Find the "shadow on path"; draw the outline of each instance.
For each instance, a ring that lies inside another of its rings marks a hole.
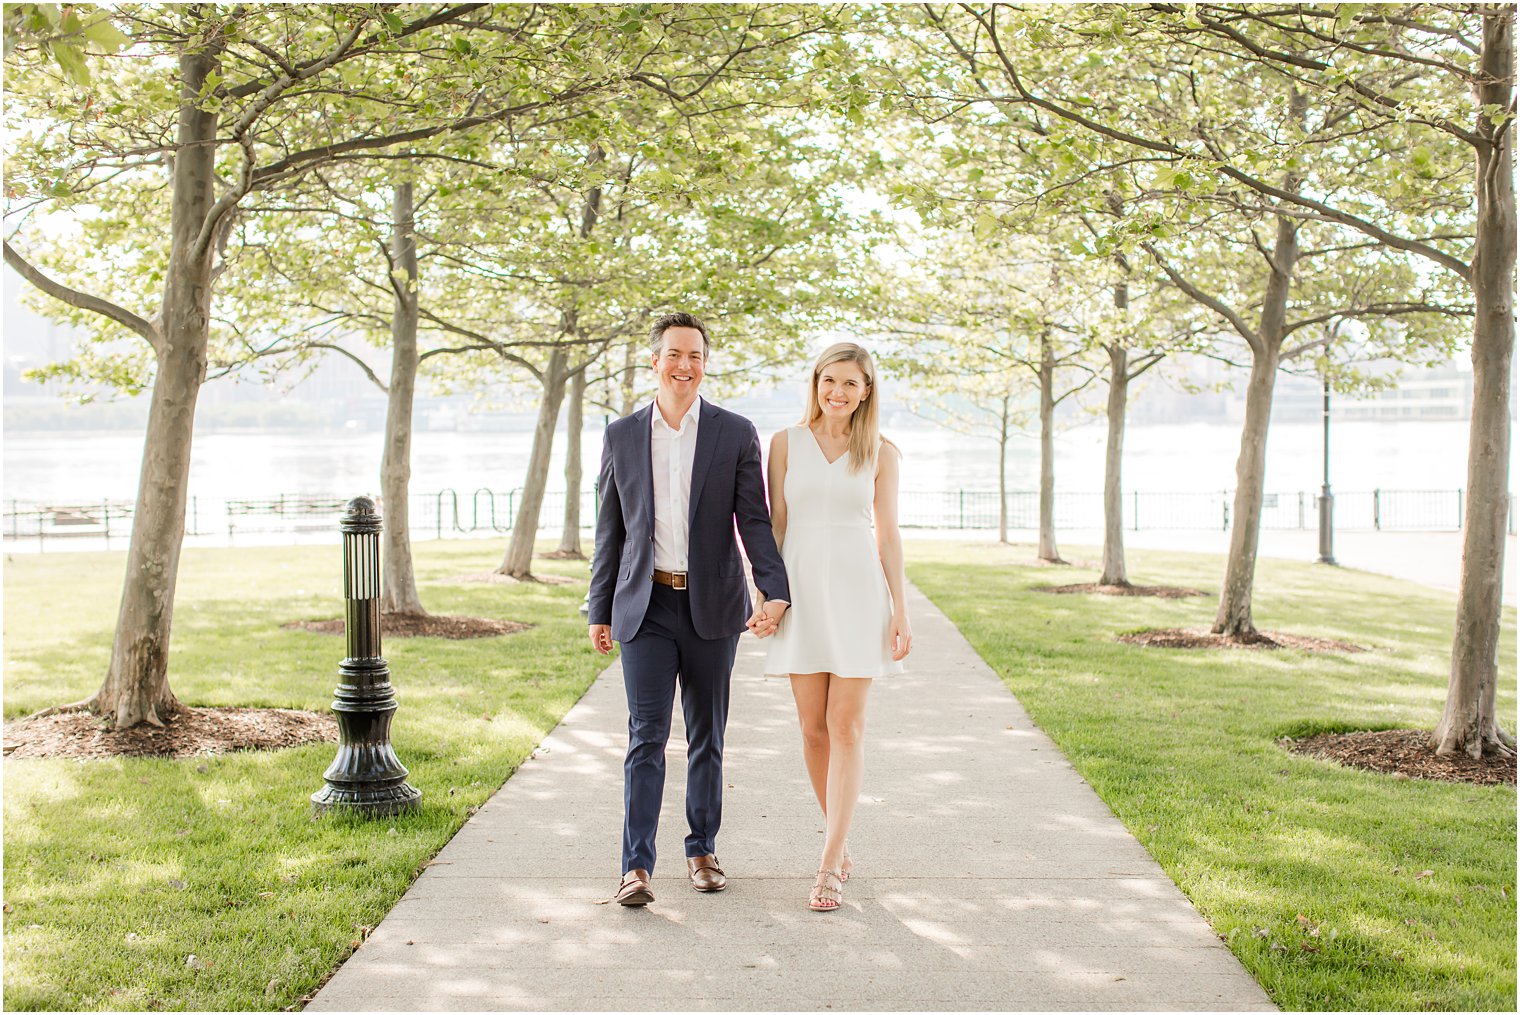
[[[726,749],[725,817],[718,853],[731,881],[728,890],[708,896],[691,891],[684,871],[684,746],[677,704],[652,905],[640,911],[608,904],[618,876],[626,715],[619,668],[611,666],[520,771],[466,824],[363,945],[309,1005],[308,1010],[879,1010],[1274,1010],[1267,996],[942,614],[911,589],[916,644],[909,674],[877,681],[868,711],[866,784],[850,841],[858,865],[838,913],[812,914],[805,906],[822,841],[822,822],[807,783],[788,683],[760,676],[765,646],[748,637],[741,641]]]

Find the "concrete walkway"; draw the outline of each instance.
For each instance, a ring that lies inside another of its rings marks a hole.
[[[913,589],[916,646],[910,675],[876,682],[868,714],[868,772],[851,844],[858,865],[840,912],[816,915],[804,908],[822,840],[821,820],[806,781],[789,684],[760,676],[764,645],[747,636],[740,644],[726,754],[726,810],[718,854],[731,880],[727,891],[706,896],[689,889],[682,859],[684,760],[679,711],[671,746],[653,904],[643,911],[609,904],[618,874],[626,713],[619,667],[610,667],[519,772],[466,824],[359,950],[316,997],[307,1010],[1273,1010],[1269,999],[1170,880],[1085,783],[946,618]]]

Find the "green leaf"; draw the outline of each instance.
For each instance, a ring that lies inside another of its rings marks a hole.
[[[998,232],[1001,226],[1000,220],[994,215],[986,211],[982,211],[977,214],[973,227],[973,234],[980,240],[984,240]]]
[[[84,56],[77,46],[65,44],[53,44],[48,48],[65,75],[74,82],[81,85],[90,83],[90,75]]]
[[[1360,3],[1344,3],[1337,6],[1336,30],[1343,32],[1352,24],[1356,16],[1365,5]]]
[[[111,22],[107,13],[102,12],[99,16],[91,20],[83,29],[83,37],[105,52],[116,52],[128,46],[131,41],[129,37],[117,29]]]

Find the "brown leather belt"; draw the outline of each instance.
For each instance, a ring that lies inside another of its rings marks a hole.
[[[658,584],[664,585],[676,590],[687,590],[687,572],[671,572],[653,569],[652,581]]]

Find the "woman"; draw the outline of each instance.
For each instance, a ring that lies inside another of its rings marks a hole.
[[[840,907],[843,884],[853,867],[846,840],[862,783],[864,711],[873,678],[902,672],[901,661],[911,649],[911,633],[905,604],[903,558],[896,516],[900,451],[880,435],[874,364],[868,351],[848,341],[827,348],[813,368],[803,423],[774,434],[770,449],[768,476],[773,526],[786,566],[793,600],[771,642],[766,668],[767,675],[789,674],[801,726],[805,764],[827,825],[819,873],[809,899],[809,909],[826,913]]]

